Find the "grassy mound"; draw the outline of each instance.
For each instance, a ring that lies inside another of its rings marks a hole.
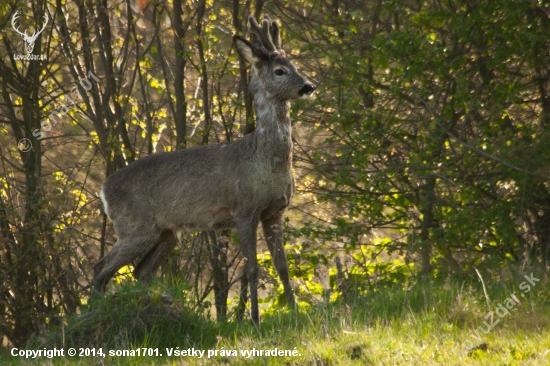
[[[191,310],[185,303],[181,288],[174,288],[169,292],[163,292],[161,287],[157,286],[147,289],[137,286],[126,287],[114,294],[109,294],[104,297],[92,298],[81,314],[72,316],[67,319],[67,324],[48,336],[35,339],[32,343],[40,348],[47,347],[66,348],[70,347],[79,348],[127,349],[139,347],[170,347],[183,346],[207,348],[211,346],[211,337],[203,336],[215,331],[217,325]]]

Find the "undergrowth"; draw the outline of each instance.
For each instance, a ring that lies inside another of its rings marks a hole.
[[[348,303],[319,301],[313,304],[300,306],[297,312],[271,308],[264,311],[259,329],[247,321],[239,323],[232,320],[214,322],[210,317],[192,310],[191,304],[186,303],[186,287],[158,284],[145,288],[138,285],[122,287],[113,295],[92,299],[80,313],[66,318],[63,325],[52,331],[37,335],[26,348],[33,349],[70,348],[101,348],[106,357],[69,357],[34,360],[39,363],[70,364],[189,364],[316,365],[482,365],[550,365],[550,285],[544,282],[541,275],[528,273],[487,284],[485,291],[475,279],[449,281],[422,280],[381,288],[376,287],[366,295],[356,296]],[[156,356],[109,356],[109,350],[134,350],[147,347],[158,350]],[[3,363],[31,362],[11,355],[7,348],[2,355]],[[174,356],[175,351],[203,350],[203,357],[186,355]],[[253,349],[274,352],[287,352],[287,357],[258,355]],[[525,292],[526,275],[538,280]],[[495,311],[513,300],[515,305],[507,311]]]

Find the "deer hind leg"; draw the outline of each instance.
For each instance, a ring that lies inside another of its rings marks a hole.
[[[269,250],[272,256],[274,263],[276,269],[283,284],[288,306],[291,308],[295,308],[295,300],[289,278],[289,271],[283,244],[283,234],[282,229],[283,215],[283,211],[282,211],[269,218],[262,220],[262,225],[265,239]]]
[[[242,252],[246,261],[246,272],[250,290],[251,310],[251,314],[252,322],[258,326],[259,322],[258,293],[257,294],[259,271],[257,257],[257,236],[256,238],[257,232],[258,221],[255,217],[238,220],[237,227],[239,240]]]
[[[155,245],[138,263],[135,267],[133,273],[135,278],[146,282],[150,280],[165,258],[170,255],[177,244],[177,240],[174,234],[170,229],[162,232],[161,236]]]
[[[94,266],[94,280],[93,282],[94,290],[100,293],[103,293],[108,282],[121,267],[129,263],[134,259],[143,255],[158,241],[159,233],[152,233],[148,235],[120,236],[117,242],[109,253]]]

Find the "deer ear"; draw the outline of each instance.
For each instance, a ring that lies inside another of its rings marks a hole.
[[[255,46],[245,39],[239,36],[235,35],[233,39],[235,47],[240,57],[252,65],[258,61],[259,61],[259,57],[257,55],[257,51]]]

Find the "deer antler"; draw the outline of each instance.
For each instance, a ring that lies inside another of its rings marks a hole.
[[[12,18],[12,22],[11,23],[14,30],[22,36],[25,37],[26,35],[26,34],[19,31],[18,27],[16,27],[15,22],[15,20],[19,17],[19,13],[20,12],[16,11],[13,16]]]
[[[34,31],[32,35],[29,37],[29,41],[34,42],[36,39],[43,31],[47,25],[49,18],[47,14],[45,14],[44,17],[45,18],[44,21],[42,28],[39,32]]]
[[[272,21],[271,26],[271,38],[273,42],[273,43],[277,50],[282,51],[281,45],[281,41],[280,30],[277,22],[276,21]]]
[[[253,16],[249,16],[249,29],[256,37],[255,42],[258,44],[256,45],[264,48],[269,52],[275,52],[277,53],[282,51],[280,45],[281,43],[279,27],[275,21],[271,21],[269,17],[265,14],[261,28]]]
[[[30,36],[28,35],[26,31],[24,33],[19,30],[19,27],[16,27],[15,22],[15,20],[19,17],[19,13],[17,10],[12,18],[12,25],[13,29],[23,37],[25,41],[32,42],[34,42],[36,39],[42,32],[45,28],[49,19],[48,15],[46,13],[44,16],[44,23],[42,29],[39,31],[34,31],[32,35]]]

